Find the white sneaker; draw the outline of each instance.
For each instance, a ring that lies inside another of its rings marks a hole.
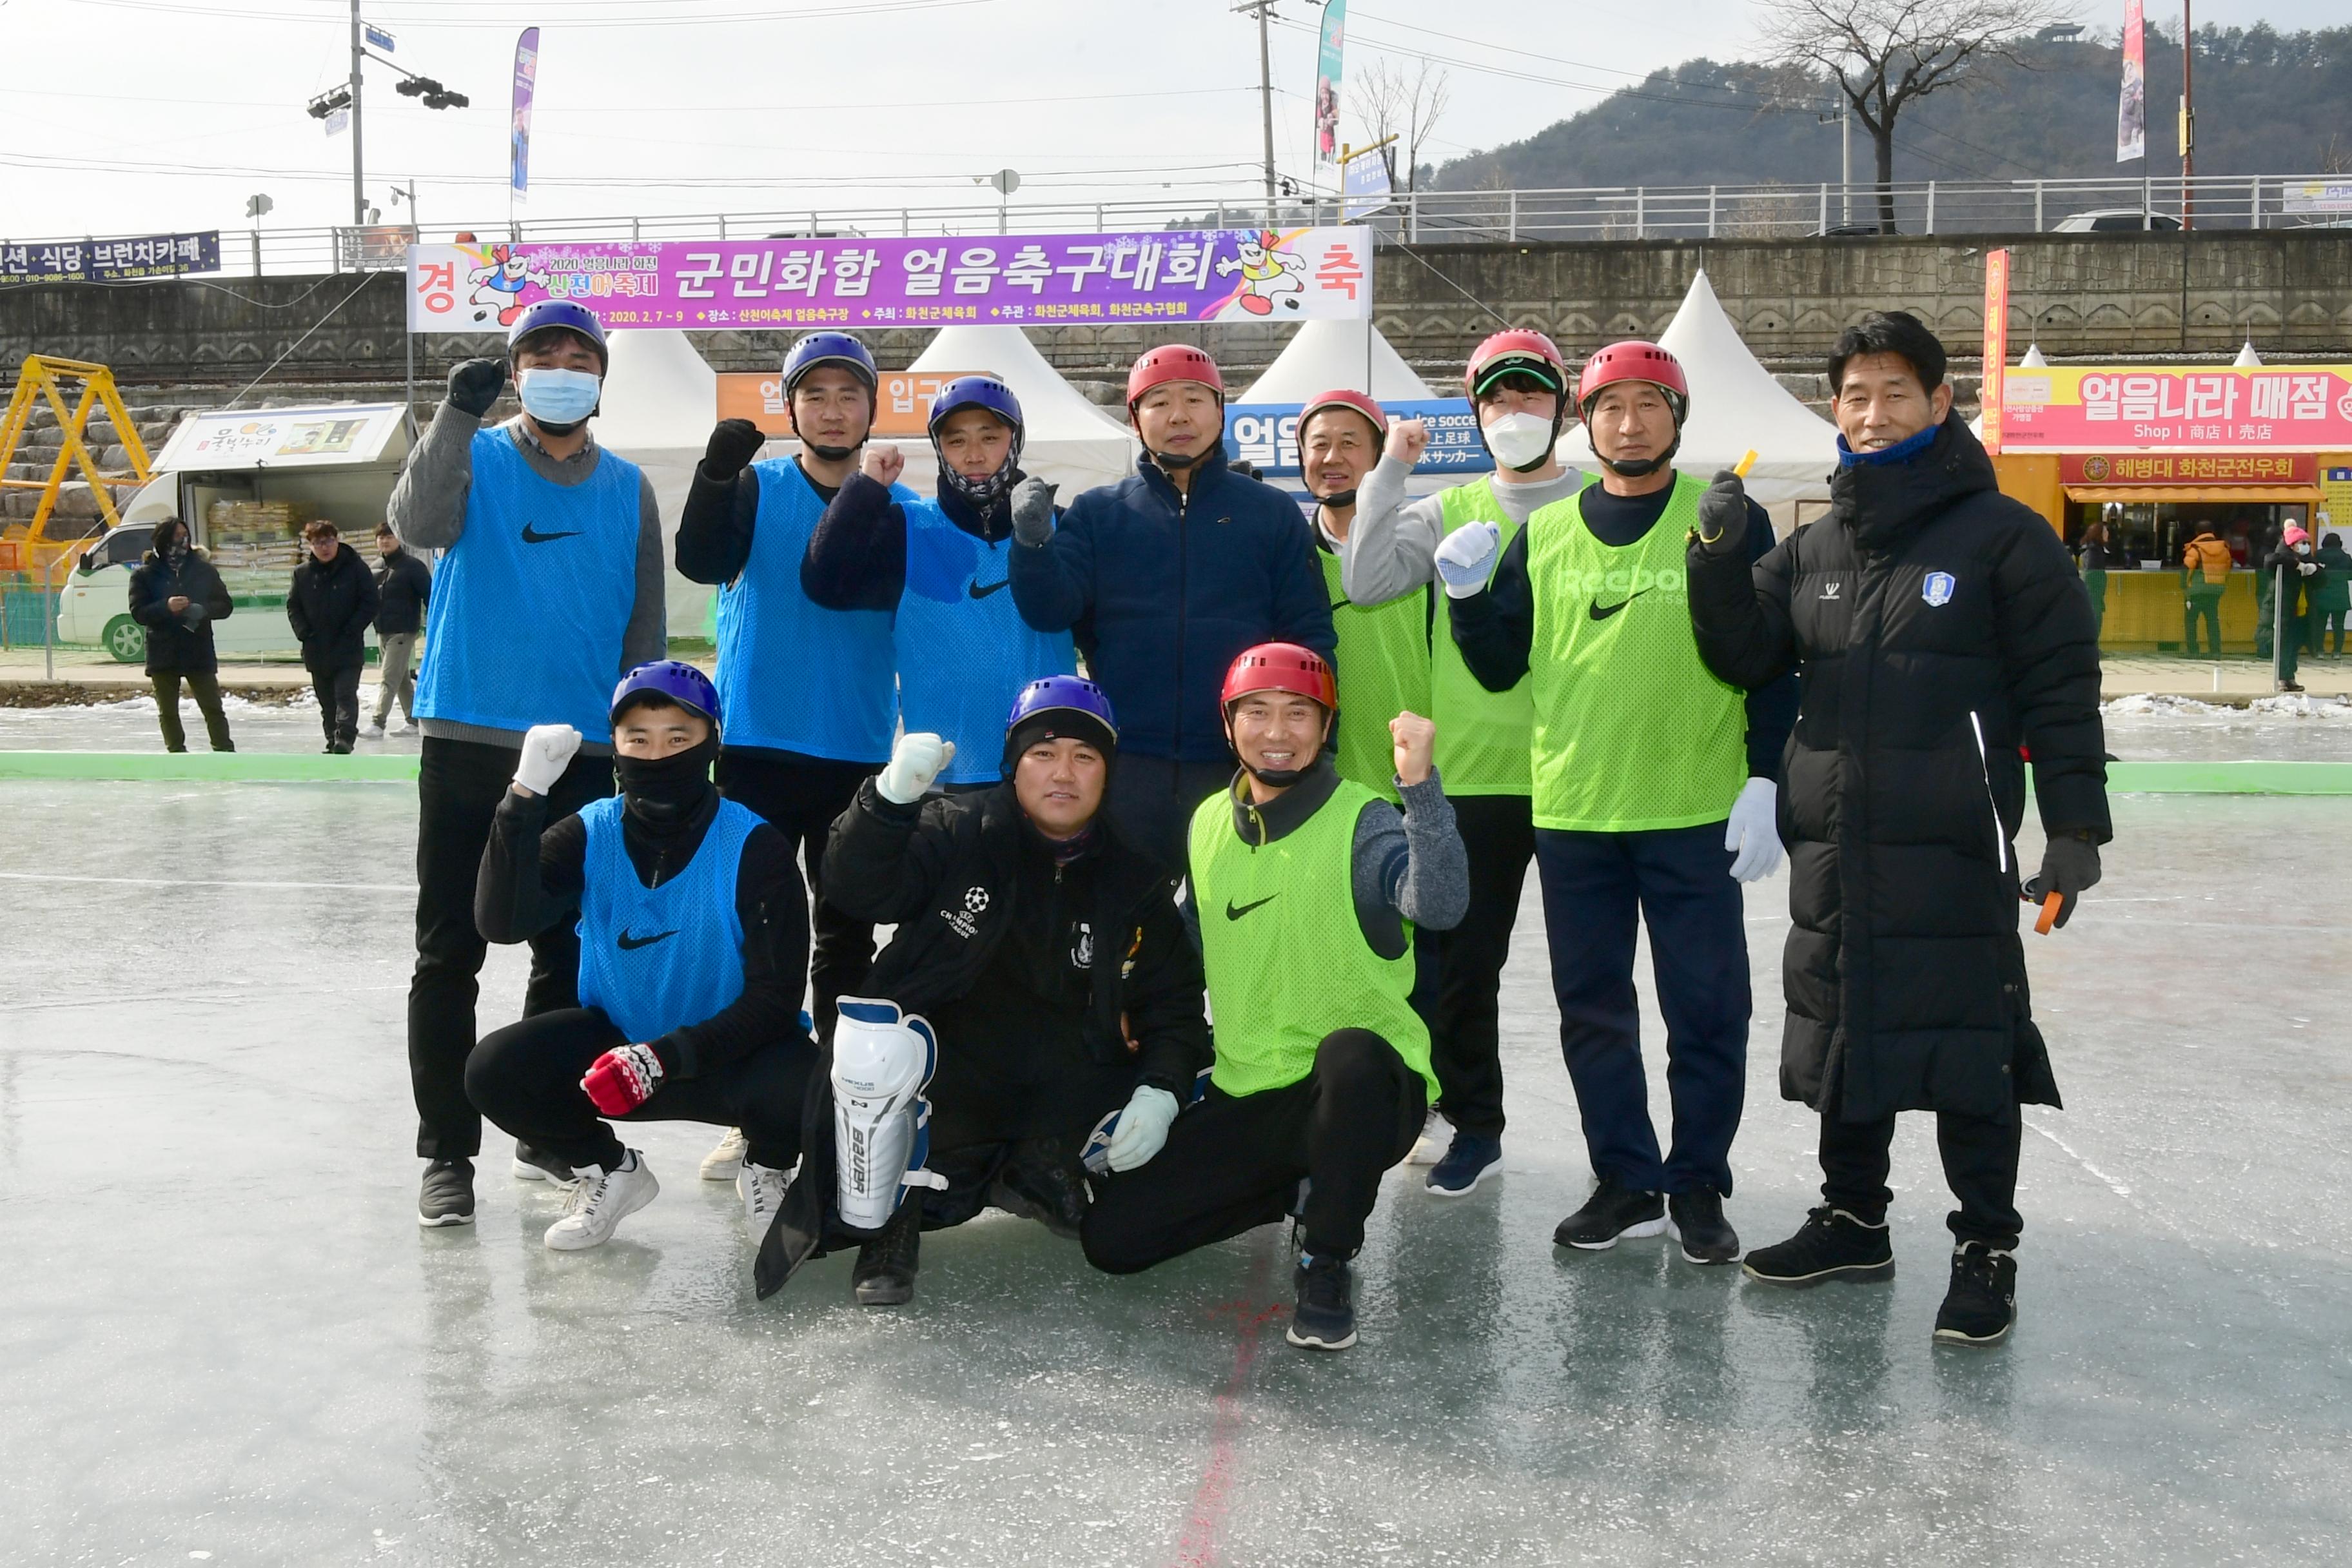
[[[1432,1109],[1427,1114],[1422,1135],[1407,1157],[1408,1165],[1433,1165],[1443,1159],[1451,1145],[1454,1131],[1452,1124],[1442,1115]]]
[[[386,732],[383,722],[374,722],[364,732],[364,738],[373,741],[383,741],[385,737]]]
[[[646,1206],[658,1194],[658,1184],[637,1151],[629,1150],[623,1163],[607,1173],[592,1167],[578,1167],[579,1180],[570,1188],[563,1215],[548,1227],[543,1236],[544,1245],[558,1251],[592,1248],[609,1240],[622,1218]]]
[[[405,736],[416,733],[418,727],[413,719],[404,721],[394,733],[402,736]]]
[[[700,1163],[700,1178],[705,1181],[722,1182],[737,1180],[746,1164],[747,1142],[742,1131],[736,1128],[728,1128],[718,1144]]]
[[[759,1165],[746,1159],[736,1180],[736,1188],[744,1204],[747,1224],[756,1237],[764,1237],[782,1204],[789,1178],[788,1172]]]

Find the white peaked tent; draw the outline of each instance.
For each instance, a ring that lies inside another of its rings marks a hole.
[[[1828,501],[1828,476],[1836,468],[1836,428],[1785,390],[1745,346],[1702,269],[1660,342],[1682,363],[1692,391],[1691,414],[1675,462],[1676,468],[1706,479],[1720,468],[1734,467],[1749,448],[1759,455],[1746,479],[1748,493],[1771,514],[1778,531],[1784,534],[1794,525],[1797,501]],[[1562,438],[1562,460],[1589,471],[1598,469],[1587,432],[1580,423]]]
[[[1370,321],[1317,321],[1303,323],[1272,364],[1234,402],[1247,404],[1301,404],[1336,387],[1361,390],[1381,400],[1428,399],[1436,395]]]
[[[908,368],[917,372],[986,372],[1003,380],[1021,402],[1025,427],[1023,469],[1059,486],[1064,503],[1083,489],[1123,479],[1134,470],[1135,447],[1127,426],[1088,400],[1059,375],[1017,326],[976,324],[943,327]],[[924,494],[933,493],[937,484],[937,464],[921,441],[898,440],[909,456],[903,481]]]
[[[656,493],[665,535],[665,562],[675,563],[674,540],[696,464],[700,460],[716,420],[716,375],[682,331],[625,329],[608,335],[609,363],[600,412],[593,427],[599,443],[642,467]],[[670,632],[677,636],[708,636],[711,588],[687,581],[668,564],[667,602]]]

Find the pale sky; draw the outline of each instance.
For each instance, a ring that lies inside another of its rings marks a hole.
[[[1015,205],[1136,196],[1200,204],[1258,189],[1261,152],[1256,27],[1223,0],[363,0],[363,16],[397,35],[394,61],[471,96],[470,109],[434,112],[394,93],[394,72],[368,67],[366,191],[387,222],[405,221],[389,189],[414,177],[427,237],[504,220],[510,60],[520,26],[543,29],[527,218],[980,205],[995,197],[973,178],[1010,165],[1024,177]],[[243,228],[246,196],[266,191],[276,204],[264,226],[314,228],[350,221],[350,140],[327,136],[303,106],[348,75],[348,0],[0,0],[0,238]],[[1427,50],[1452,72],[1452,106],[1423,157],[1438,161],[1532,133],[1653,69],[1696,56],[1744,58],[1753,34],[1749,0],[1350,0],[1349,72]],[[1277,166],[1307,175],[1317,5],[1283,0],[1272,38]],[[2344,0],[2206,0],[2196,19],[2228,26],[2266,17],[2283,30],[2341,23]],[[2122,0],[2093,0],[2079,15],[2102,29],[2116,25]],[[2176,5],[2150,0],[2150,21],[2178,22]],[[1342,137],[1362,138],[1343,100]]]

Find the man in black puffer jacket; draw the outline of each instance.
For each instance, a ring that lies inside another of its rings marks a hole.
[[[353,550],[342,544],[333,523],[319,519],[304,531],[310,556],[292,574],[287,605],[289,620],[299,641],[320,704],[327,753],[349,753],[354,749],[358,724],[358,686],[365,660],[364,635],[380,608],[380,594],[373,575]]]
[[[983,793],[926,796],[954,749],[934,733],[908,733],[834,826],[824,861],[824,881],[847,914],[898,927],[866,983],[866,994],[928,1020],[938,1038],[928,1166],[946,1186],[907,1198],[879,1235],[863,1236],[852,1281],[861,1303],[895,1306],[912,1297],[919,1230],[960,1225],[992,1203],[1074,1237],[1087,1205],[1078,1158],[1092,1129],[1118,1111],[1105,1156],[1109,1170],[1128,1171],[1150,1160],[1211,1058],[1202,963],[1174,903],[1170,868],[1130,846],[1100,808],[1118,742],[1109,704],[1091,680],[1061,675],[1034,681],[1017,700],[1003,742],[1003,782]],[[835,1222],[831,1100],[822,1085],[812,1098],[802,1166],[763,1247],[756,1279],[765,1297],[803,1261],[845,1238]]]
[[[1951,408],[1942,346],[1915,317],[1875,313],[1843,332],[1828,363],[1842,448],[1830,511],[1748,567],[1746,502],[1737,478],[1717,475],[1688,551],[1691,611],[1703,658],[1723,680],[1752,689],[1800,668],[1802,702],[1788,755],[1780,825],[1792,869],[1781,1091],[1821,1111],[1824,1202],[1791,1240],[1748,1255],[1748,1276],[1779,1284],[1890,1278],[1888,1152],[1898,1110],[1935,1110],[1946,1175],[1960,1205],[1948,1222],[1959,1243],[1935,1338],[1947,1343],[1998,1343],[2013,1324],[2020,1103],[2060,1103],[2046,1050],[2030,1015],[2013,839],[2023,815],[2027,754],[2049,848],[2031,895],[2060,894],[2059,922],[2099,876],[2097,846],[2109,838],[2095,621],[2063,544],[2042,518],[1999,492],[1990,458]]]
[[[220,575],[202,552],[193,547],[186,521],[173,516],[157,522],[152,536],[152,548],[131,575],[129,586],[130,615],[146,630],[146,670],[157,701],[160,726],[169,752],[185,752],[186,739],[179,715],[179,690],[184,680],[196,701],[214,752],[234,751],[221,698],[212,623],[233,614],[233,601]]]

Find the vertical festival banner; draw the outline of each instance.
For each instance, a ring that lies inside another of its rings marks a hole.
[[[1989,455],[2001,452],[2002,431],[2001,421],[2006,366],[2011,251],[2004,247],[1987,251],[1983,312],[1981,387],[1981,442]]]
[[[1339,163],[1338,128],[1342,76],[1346,0],[1327,0],[1322,22],[1314,105],[1316,161],[1320,164],[1334,165]]]
[[[2146,156],[2146,100],[2143,0],[2126,0],[2122,37],[2122,70],[2117,128],[2116,162],[2122,163]]]
[[[540,40],[540,28],[533,26],[524,29],[519,37],[514,61],[510,129],[510,202],[527,200],[530,124]]]

